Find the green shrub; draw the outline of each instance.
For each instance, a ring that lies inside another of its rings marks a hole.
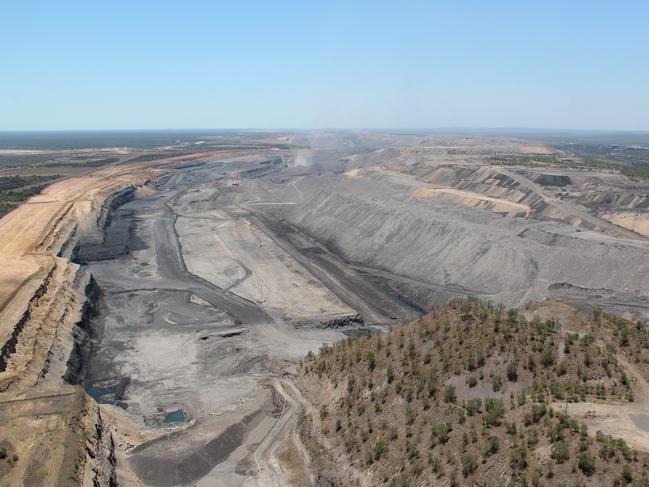
[[[456,389],[454,385],[448,385],[445,387],[444,394],[444,401],[448,403],[455,403],[457,398],[456,395]]]
[[[495,454],[499,451],[500,443],[500,438],[496,436],[491,436],[487,439],[487,443],[483,453],[483,457],[488,457]]]
[[[579,468],[585,475],[589,476],[593,475],[596,469],[595,458],[588,452],[582,452],[579,456],[579,460],[578,464]]]
[[[542,417],[546,414],[546,406],[543,404],[535,404],[532,408],[532,420],[535,424],[539,422]]]
[[[558,441],[552,445],[551,452],[551,458],[555,460],[555,461],[559,463],[563,463],[569,459],[569,450],[568,446],[565,441]]]
[[[502,388],[502,378],[499,376],[495,376],[493,379],[492,384],[492,388],[494,392],[497,392],[501,390]]]
[[[624,464],[622,472],[621,475],[621,479],[623,483],[628,484],[632,482],[633,480],[633,473],[629,465]]]
[[[541,361],[544,367],[548,368],[553,366],[555,362],[555,356],[554,351],[551,347],[546,347],[543,351],[541,358]]]
[[[440,474],[441,471],[442,473],[442,464],[439,458],[435,457],[430,459],[430,462],[432,470],[436,475]]]
[[[437,379],[435,375],[433,374],[432,373],[428,380],[427,385],[428,392],[429,396],[430,397],[434,396],[437,391],[438,385]]]
[[[485,410],[484,421],[487,427],[500,425],[501,419],[503,418],[505,411],[504,403],[501,399],[487,398],[485,405]]]
[[[371,351],[370,350],[367,354],[367,359],[368,369],[371,371],[373,371],[375,367],[376,363],[374,353]]]
[[[462,455],[461,459],[462,465],[462,472],[465,478],[466,477],[474,473],[477,468],[478,464],[476,457],[472,453],[467,453]]]
[[[449,423],[437,423],[432,425],[431,430],[431,445],[435,445],[437,441],[440,444],[444,444],[448,442],[450,432],[452,431],[452,425]]]
[[[381,440],[378,440],[373,449],[373,456],[376,461],[380,460],[381,456],[387,451],[387,445],[384,440],[380,439]]]
[[[466,407],[468,416],[473,416],[479,412],[481,408],[482,404],[482,400],[479,398],[475,398],[469,400]]]
[[[394,378],[394,370],[392,366],[388,366],[387,369],[386,373],[387,377],[387,381],[390,385],[393,382]]]
[[[527,449],[524,443],[521,443],[512,449],[510,456],[510,464],[513,470],[517,471],[521,471],[527,469]]]
[[[518,378],[517,370],[518,366],[516,362],[510,362],[507,367],[507,378],[512,382],[516,382]]]

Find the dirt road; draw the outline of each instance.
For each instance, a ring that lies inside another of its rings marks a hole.
[[[315,411],[311,404],[289,378],[277,378],[272,380],[272,386],[284,402],[281,415],[271,430],[254,453],[254,460],[259,472],[254,484],[260,487],[284,487],[292,484],[289,478],[295,479],[296,475],[307,485],[315,485],[315,479],[309,467],[310,463],[310,457],[301,440],[298,430],[299,420],[305,414],[312,415]],[[298,460],[300,472],[287,472],[287,467],[281,463],[278,457],[281,449],[286,447],[289,442],[294,446],[299,458],[293,460]]]

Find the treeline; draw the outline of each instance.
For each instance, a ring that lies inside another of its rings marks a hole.
[[[21,203],[31,197],[39,194],[46,185],[47,181],[58,178],[60,176],[7,176],[5,177],[0,177],[0,217],[10,212]]]
[[[633,164],[629,164],[601,159],[587,158],[580,159],[566,158],[561,158],[555,155],[508,155],[504,156],[492,156],[487,160],[495,164],[513,166],[525,166],[536,167],[550,165],[548,166],[566,167],[585,170],[594,170],[592,169],[615,171],[620,173],[632,179],[649,180],[649,164],[637,163]]]

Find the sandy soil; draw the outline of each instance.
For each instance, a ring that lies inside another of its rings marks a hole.
[[[602,217],[615,224],[634,231],[644,236],[649,237],[649,218],[647,214],[642,214],[630,212],[620,212],[616,213],[606,213],[602,215]]]
[[[412,191],[413,195],[418,198],[445,198],[453,202],[467,207],[486,208],[495,213],[499,213],[522,212],[526,215],[530,210],[529,206],[505,200],[482,195],[472,192],[448,188],[417,188]]]

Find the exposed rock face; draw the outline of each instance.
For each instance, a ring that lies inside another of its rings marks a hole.
[[[85,289],[90,285],[90,275],[75,264],[61,258],[54,258],[55,264],[40,288],[29,303],[10,341],[3,346],[0,366],[4,364],[0,387],[2,391],[15,391],[35,387],[39,385],[57,383],[66,373],[74,345],[74,329],[82,320],[86,303]]]
[[[112,433],[102,418],[98,405],[80,386],[69,385],[78,383],[89,341],[87,323],[93,309],[98,290],[89,272],[69,260],[77,247],[79,234],[92,235],[101,240],[111,209],[133,194],[135,186],[147,180],[150,174],[141,168],[134,167],[112,175],[111,169],[92,177],[72,179],[57,184],[31,200],[32,204],[19,207],[0,221],[0,363],[0,416],[3,426],[1,439],[12,461],[11,468],[0,470],[1,485],[78,486],[91,487],[116,485],[115,459]]]
[[[84,369],[91,352],[92,344],[92,339],[95,334],[90,325],[90,320],[95,312],[95,308],[99,297],[100,290],[94,279],[90,277],[87,282],[84,292],[85,296],[85,300],[82,307],[80,318],[73,330],[74,346],[70,354],[64,379],[71,384],[79,384],[83,375]]]
[[[10,456],[19,455],[15,464],[2,478],[3,485],[82,486],[115,486],[115,471],[114,448],[112,436],[102,418],[97,405],[79,386],[64,386],[37,387],[18,394],[0,393],[0,414],[3,419],[3,440],[9,445],[7,451]]]

